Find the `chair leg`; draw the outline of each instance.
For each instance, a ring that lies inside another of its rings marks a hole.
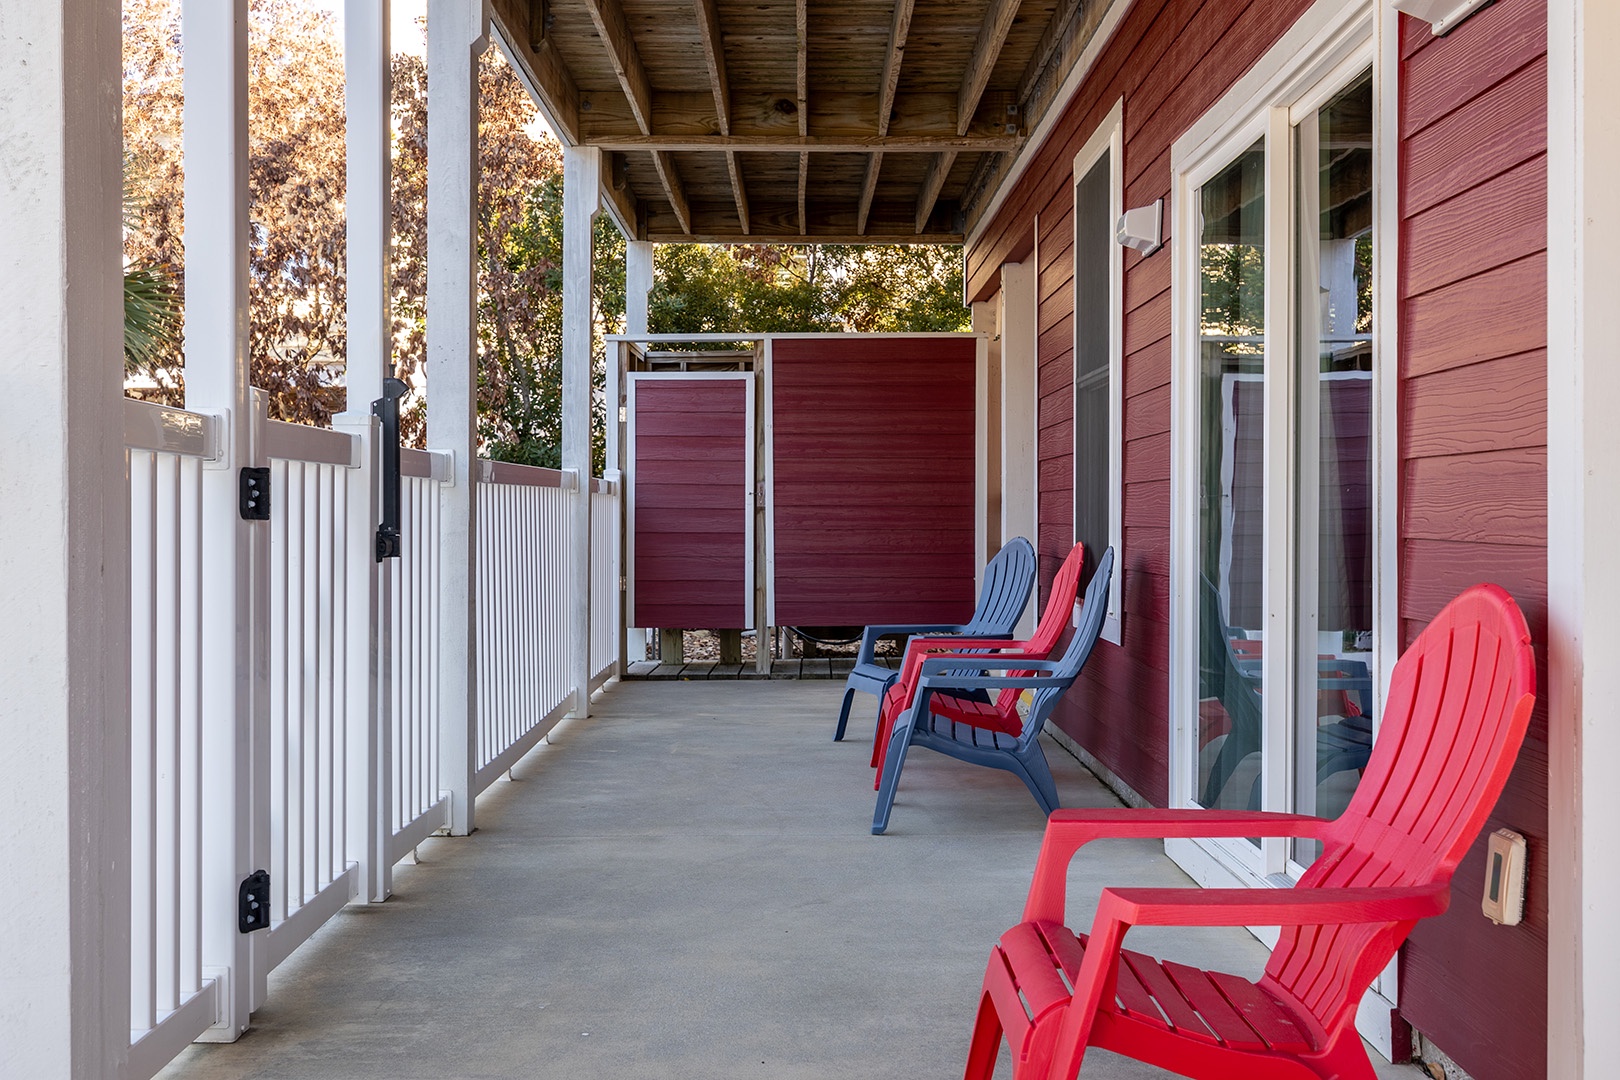
[[[883,766],[887,742],[892,735],[896,719],[896,715],[886,715],[887,694],[880,698],[870,767],[881,770]],[[874,780],[874,791],[878,786],[878,779]]]
[[[982,993],[968,1053],[964,1080],[992,1080],[1002,1039],[1002,1027],[992,999],[989,993]]]
[[[871,832],[877,836],[886,830],[891,814],[899,777],[910,743],[912,724],[905,719],[897,726],[889,742],[882,772],[879,779],[878,793]]]
[[[842,741],[845,735],[846,727],[855,689],[846,685],[839,717],[833,741]]]
[[[1032,743],[1028,751],[1021,755],[1013,756],[1010,760],[1018,766],[1015,771],[1027,786],[1044,813],[1048,816],[1060,807],[1055,781],[1043,752],[1038,743]]]

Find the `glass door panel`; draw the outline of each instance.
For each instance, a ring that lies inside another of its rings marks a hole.
[[[1199,378],[1199,704],[1195,800],[1205,807],[1249,807],[1263,764],[1261,646],[1263,635],[1263,487],[1266,440],[1264,410],[1266,265],[1265,142],[1262,138],[1201,186]]]

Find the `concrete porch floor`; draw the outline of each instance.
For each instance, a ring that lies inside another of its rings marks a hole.
[[[161,1075],[166,1080],[452,1078],[727,1080],[731,1078],[944,1078],[960,1075],[987,949],[1020,913],[1044,822],[1032,798],[1009,774],[977,769],[919,750],[909,757],[888,835],[872,837],[869,697],[844,744],[830,741],[842,684],[822,681],[624,683],[597,697],[593,718],[566,726],[482,797],[474,837],[431,839],[420,848],[421,864],[398,867],[394,896],[384,905],[348,908],[270,977],[270,998],[235,1045],[193,1046]],[[1190,885],[1153,842],[1094,845],[1074,863],[1069,922],[1085,925],[1103,884]],[[1129,939],[1138,949],[1254,976],[1266,951],[1243,930],[1138,930]],[[1119,805],[1079,763],[1050,741],[1045,746],[1066,806]],[[1171,1075],[1093,1051],[1082,1076],[1134,1080]],[[1418,1071],[1373,1057],[1381,1077],[1415,1080]]]

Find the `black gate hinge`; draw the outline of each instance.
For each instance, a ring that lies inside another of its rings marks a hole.
[[[242,519],[250,521],[268,521],[271,516],[270,468],[266,467],[242,467],[239,476],[239,512]]]
[[[246,877],[240,885],[238,915],[239,932],[245,934],[268,928],[270,924],[270,876],[267,870],[257,870]]]

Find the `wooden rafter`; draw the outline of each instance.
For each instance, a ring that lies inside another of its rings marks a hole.
[[[687,198],[674,164],[672,155],[664,151],[655,151],[652,157],[667,199],[684,233],[691,233],[691,214]]]
[[[1017,100],[1020,105],[1024,104],[1062,41],[1070,23],[1084,0],[1060,0],[1051,20],[1025,70],[1016,93]],[[1093,4],[1092,8],[1102,8],[1103,4]]]
[[[585,4],[604,44],[638,127],[644,135],[651,132],[651,91],[648,79],[619,0],[585,0]]]
[[[798,186],[798,215],[800,235],[808,235],[807,193],[810,153],[801,151],[799,161]]]
[[[886,137],[889,131],[905,48],[914,7],[914,0],[896,0],[880,85],[877,115],[877,132],[880,137]],[[861,192],[857,215],[857,232],[864,236],[882,165],[883,151],[875,151],[869,157]]]
[[[967,132],[991,76],[1020,5],[1020,0],[991,0],[958,94],[958,113],[957,130],[959,135]]]
[[[796,33],[796,85],[798,126],[801,139],[807,139],[809,134],[808,71],[808,0],[796,0],[795,9]],[[801,149],[799,161],[798,192],[799,226],[801,235],[808,234],[807,195],[810,154]]]
[[[716,0],[693,0],[708,71],[710,86],[713,94],[720,133],[725,136],[731,134],[731,117],[730,94]]]
[[[748,200],[741,172],[737,153],[728,151],[726,154],[727,166],[742,233],[746,236],[750,231],[750,221]]]
[[[522,79],[559,130],[558,135],[571,143],[580,140],[580,97],[575,81],[543,32],[543,10],[529,0],[494,0],[493,11],[498,32],[519,56]]]
[[[918,234],[922,234],[926,228],[943,187],[957,156],[956,152],[947,152],[935,156],[930,164],[919,193],[917,206],[915,227]]]
[[[883,159],[883,153],[879,150],[869,156],[858,207],[856,231],[863,236],[866,232],[869,216]]]

